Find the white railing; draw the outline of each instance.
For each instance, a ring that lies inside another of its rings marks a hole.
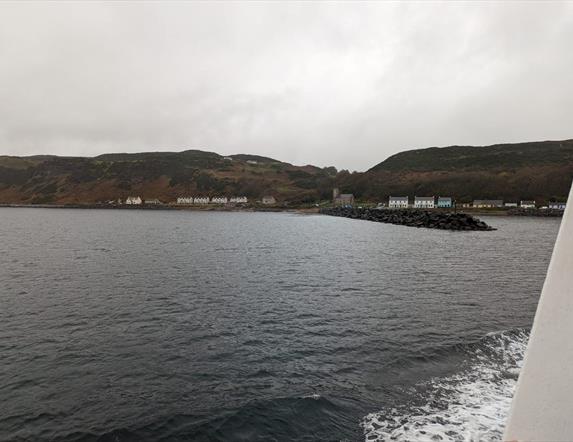
[[[573,441],[573,213],[572,204],[567,204],[556,241],[535,317],[522,370],[516,388],[504,437],[504,441]],[[573,187],[570,192],[568,202],[573,201]]]

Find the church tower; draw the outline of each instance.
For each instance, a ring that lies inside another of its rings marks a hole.
[[[340,193],[339,189],[337,188],[333,188],[333,201],[334,201],[339,197]]]

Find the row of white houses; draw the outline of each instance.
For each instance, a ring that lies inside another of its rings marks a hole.
[[[248,203],[248,198],[244,196],[239,197],[233,197],[229,198],[225,197],[215,197],[211,198],[207,197],[181,197],[177,198],[177,204],[185,205],[198,204],[217,204],[240,203]],[[159,199],[148,199],[144,200],[139,196],[128,196],[125,201],[126,205],[156,204],[155,205],[163,204]],[[117,202],[121,204],[122,202],[120,198]]]
[[[437,207],[442,208],[452,208],[452,197],[438,197],[436,202],[435,196],[427,197],[421,197],[415,196],[413,206],[414,208],[427,209],[432,209]],[[409,198],[408,196],[404,196],[396,197],[390,196],[388,206],[390,208],[406,208],[410,207]]]
[[[502,200],[474,200],[473,203],[461,203],[457,204],[458,207],[467,208],[515,208],[520,207],[524,209],[534,209],[538,207],[535,200],[521,200],[519,203],[515,202],[505,202]],[[422,197],[414,196],[413,207],[423,209],[444,208],[452,208],[454,203],[451,197]],[[408,196],[403,196],[397,197],[389,196],[388,208],[405,208],[412,207]],[[546,206],[539,207],[543,209],[565,210],[566,202],[551,202]]]
[[[205,196],[195,197],[188,196],[190,197],[181,197],[177,198],[177,204],[187,205],[192,204],[217,204],[240,203],[248,203],[248,199],[246,196],[232,197],[228,198],[225,196],[217,196],[210,198]]]
[[[216,204],[220,205],[231,204],[245,204],[249,202],[248,198],[245,196],[237,196],[229,198],[225,196],[216,196],[211,198],[206,196],[193,197],[191,196],[187,196],[183,197],[178,197],[176,201],[177,205],[197,205]],[[148,199],[144,200],[139,196],[128,196],[125,201],[125,205],[140,205],[144,204],[149,205],[154,204],[156,205],[163,204],[159,199]],[[260,202],[265,205],[275,205],[277,202],[274,196],[267,195],[262,197]],[[122,200],[118,198],[117,203],[122,205]],[[110,203],[115,203],[115,201],[111,201]]]
[[[474,200],[473,203],[462,203],[461,207],[487,208],[515,208],[520,207],[524,209],[533,209],[537,208],[536,201],[532,200],[522,200],[518,202],[505,202],[502,200]]]

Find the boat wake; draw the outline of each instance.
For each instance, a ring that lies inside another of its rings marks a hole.
[[[529,335],[528,331],[519,329],[489,334],[478,342],[457,350],[467,353],[467,363],[459,374],[443,378],[435,378],[427,382],[419,384],[405,394],[408,399],[404,405],[392,406],[366,416],[362,423],[366,441],[464,441],[469,442],[486,440],[491,441],[501,440],[506,419],[519,372],[523,361]]]

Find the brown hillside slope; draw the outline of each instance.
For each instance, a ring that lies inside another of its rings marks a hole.
[[[329,197],[334,180],[332,171],[309,166],[300,167],[266,158],[258,157],[254,160],[249,156],[239,155],[230,160],[214,153],[198,151],[185,151],[180,153],[166,152],[155,152],[136,154],[108,154],[92,158],[68,157],[0,157],[0,203],[61,204],[94,203],[120,198],[124,199],[130,195],[139,195],[143,198],[157,198],[165,202],[175,201],[178,196],[220,195],[235,196],[244,195],[252,199],[259,198],[266,194],[274,195],[278,200],[299,203]],[[246,160],[258,162],[253,165]]]
[[[573,176],[573,140],[564,140],[487,146],[483,147],[457,146],[412,150],[397,154],[363,173],[337,172],[333,167],[296,166],[265,157],[239,154],[229,160],[215,153],[192,150],[181,152],[153,152],[133,154],[107,154],[92,158],[47,156],[19,157],[0,156],[0,203],[50,204],[95,203],[134,195],[170,202],[181,196],[245,195],[252,200],[271,193],[280,203],[301,204],[330,199],[332,187],[337,185],[344,192],[354,193],[360,200],[383,201],[390,195],[451,196],[462,202],[482,198],[499,198],[509,201],[534,199],[540,202],[566,198]]]
[[[361,198],[373,200],[385,200],[389,195],[430,196],[451,196],[460,201],[469,201],[482,198],[497,198],[514,201],[525,199],[535,199],[541,201],[566,198],[573,178],[573,140],[496,145],[483,147],[459,146],[422,149],[403,152],[391,157],[362,174],[348,174],[339,176],[339,185],[346,190],[351,189]]]

